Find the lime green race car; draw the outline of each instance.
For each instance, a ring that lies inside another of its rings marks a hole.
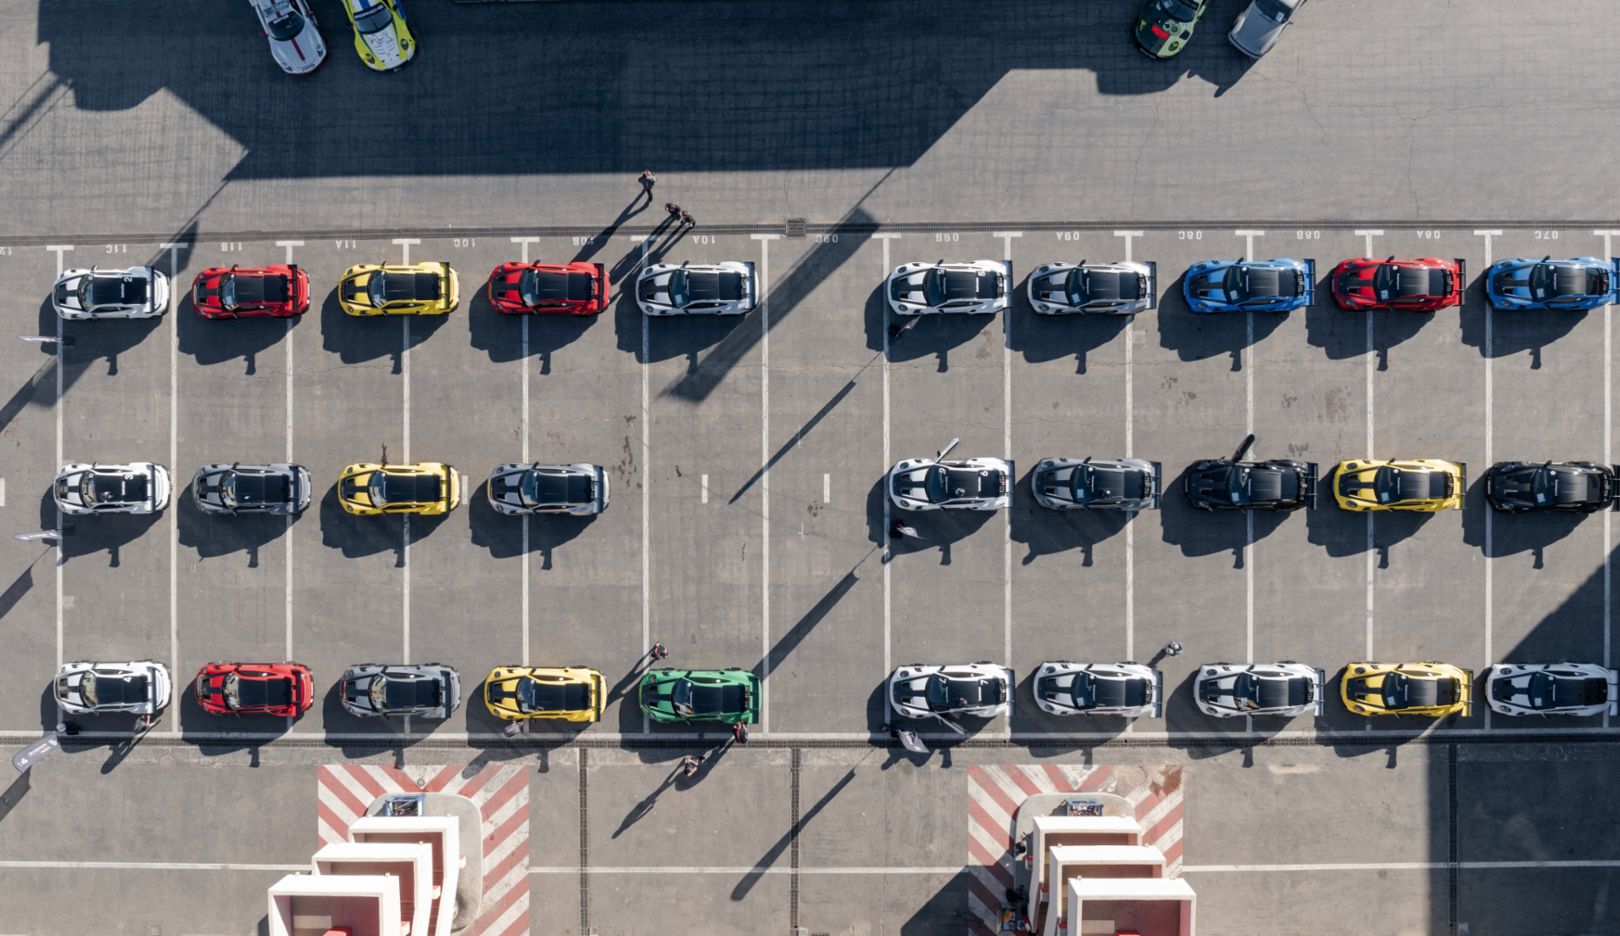
[[[1191,38],[1197,24],[1207,9],[1208,0],[1147,0],[1133,32],[1138,49],[1153,59],[1168,59],[1182,51]]]
[[[343,0],[355,37],[356,50],[366,65],[374,71],[394,71],[411,61],[416,53],[415,38],[408,25],[406,17],[397,0]]]
[[[706,670],[686,670],[670,668],[649,669],[640,682],[639,701],[641,711],[652,721],[663,723],[718,722],[731,725],[755,723],[759,718],[760,680],[752,672],[738,668]]]

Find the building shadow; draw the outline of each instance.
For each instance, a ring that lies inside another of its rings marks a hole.
[[[794,624],[789,630],[780,637],[764,659],[753,667],[757,673],[766,668],[774,673],[784,662],[853,588],[860,580],[853,567],[834,583]]]
[[[37,345],[40,355],[40,362],[35,371],[20,383],[17,389],[5,403],[0,405],[0,432],[4,431],[23,410],[30,405],[36,405],[44,409],[54,406],[56,398],[55,381],[58,347],[52,342]],[[56,315],[48,295],[41,303],[38,337],[51,337],[55,335]]]

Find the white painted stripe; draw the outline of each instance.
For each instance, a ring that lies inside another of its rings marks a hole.
[[[55,324],[55,396],[53,404],[55,428],[55,460],[52,467],[54,473],[64,462],[64,362],[65,354],[64,339],[65,321],[57,314]],[[65,552],[59,539],[56,550],[54,593],[55,603],[55,647],[57,668],[64,662],[63,585]],[[50,245],[44,249],[55,253],[57,279],[64,270],[64,253],[74,249],[72,245]],[[61,530],[64,524],[63,512],[58,508],[55,512],[55,530]]]
[[[655,866],[593,866],[583,869],[577,866],[530,866],[528,873],[532,875],[574,875],[582,872],[590,874],[652,876],[671,874],[682,875],[782,875],[795,873],[795,869],[784,865],[728,866],[659,865]],[[800,867],[796,873],[807,875],[889,876],[918,875],[957,875],[971,870],[962,866],[850,866],[846,867]]]
[[[708,504],[709,488],[709,477],[707,473],[700,474],[700,503],[704,504]]]
[[[1375,522],[1374,513],[1368,512],[1365,516],[1366,553],[1365,558],[1365,653],[1367,660],[1374,660],[1375,606]],[[1375,405],[1374,388],[1375,360],[1374,333],[1374,320],[1372,312],[1365,312],[1366,359],[1365,370],[1365,387],[1366,457],[1370,460],[1375,458],[1374,439]],[[1383,230],[1357,230],[1365,239],[1365,257],[1373,256],[1373,237],[1383,235]],[[1372,726],[1370,719],[1365,726],[1369,731]]]
[[[529,907],[529,896],[526,890],[498,917],[490,923],[481,927],[479,932],[487,934],[501,934],[521,917],[527,914]],[[496,904],[516,885],[503,879],[499,886],[499,890],[490,890],[484,898],[490,904]],[[515,872],[508,877],[513,877],[518,881],[525,881],[526,871],[522,873]]]
[[[885,679],[892,670],[892,596],[891,567],[893,555],[891,534],[892,518],[892,503],[886,494],[881,498],[883,507],[882,527],[883,635],[883,672]],[[882,354],[882,467],[880,477],[886,478],[891,466],[890,399],[890,309],[886,300],[883,304],[881,327]],[[880,233],[874,236],[880,241],[882,252],[882,276],[886,278],[891,271],[891,241],[901,235]]]
[[[58,870],[183,871],[297,872],[311,870],[308,862],[285,864],[214,862],[97,861],[56,860],[0,860],[0,869]]]
[[[285,347],[284,382],[285,430],[285,461],[293,464],[294,412],[294,328],[297,318],[288,318],[285,323],[283,340]],[[293,600],[294,584],[293,537],[289,533],[295,517],[289,514],[284,520],[284,562],[285,566],[284,597],[284,659],[293,660]],[[294,259],[294,248],[304,245],[302,240],[282,240],[274,242],[285,249],[285,263],[291,265]],[[289,716],[287,723],[289,730],[295,720]]]
[[[1134,516],[1130,516],[1125,525],[1125,660],[1134,659]],[[1133,353],[1135,316],[1126,321],[1124,357],[1125,458],[1133,457],[1134,434],[1133,379]],[[1134,238],[1143,235],[1143,231],[1114,231],[1114,236],[1124,238],[1124,260],[1132,262]]]
[[[402,263],[407,265],[410,264],[410,246],[421,244],[421,240],[416,238],[393,238],[392,243],[401,247],[402,253]]]
[[[325,776],[329,777],[332,784],[343,787],[354,799],[362,805],[362,811],[375,797],[361,784],[357,776],[345,765],[336,765],[325,771]],[[351,811],[339,798],[322,788],[319,799],[338,816],[346,822],[351,823],[362,814]],[[386,791],[397,786],[390,778],[378,778],[378,782]]]
[[[170,285],[167,315],[169,320],[169,434],[168,469],[171,473],[171,502],[168,511],[169,592],[168,598],[169,634],[169,657],[172,673],[181,673],[178,645],[178,589],[177,585],[178,521],[180,510],[174,502],[178,472],[178,316],[176,312],[179,293],[178,282],[178,244],[166,244],[170,261]]]
[[[1448,870],[1454,867],[1459,870],[1543,870],[1620,868],[1620,859],[1563,860],[1480,861],[1440,862],[1403,862],[1255,864],[1183,865],[1183,874],[1376,871],[1415,871]]]
[[[752,234],[760,244],[759,293],[757,300],[760,318],[761,449],[760,503],[761,511],[761,558],[762,580],[761,594],[760,731],[768,731],[769,722],[770,633],[770,459],[769,334],[770,328],[769,305],[770,274],[768,249],[770,241],[782,236],[775,234]]]
[[[824,473],[823,478],[823,503],[826,504],[830,503],[830,473]],[[3,481],[0,481],[0,506],[3,506]]]
[[[649,318],[644,313],[641,317],[641,398],[640,402],[641,444],[641,577],[642,647],[649,649],[652,645],[650,630],[650,490],[652,480],[650,469],[650,408],[649,379],[650,333]],[[645,264],[650,242],[643,238],[638,267]],[[644,712],[642,719],[642,730],[647,733],[651,721]]]
[[[5,507],[5,479],[0,476],[0,507]]]
[[[483,867],[488,868],[493,868],[497,866],[519,848],[527,849],[529,842],[529,837],[526,831],[520,828],[516,833],[509,835],[498,843],[495,848],[483,860]],[[520,858],[516,865],[520,865],[524,862]],[[490,886],[486,881],[486,887]]]
[[[1253,511],[1245,511],[1246,537],[1244,551],[1245,587],[1246,596],[1245,611],[1245,662],[1254,663],[1254,584],[1255,580],[1254,565],[1255,544]],[[1239,354],[1245,375],[1245,430],[1247,434],[1254,434],[1254,369],[1256,363],[1254,317],[1254,310],[1245,310],[1246,344]],[[1254,260],[1254,237],[1263,235],[1264,231],[1240,230],[1235,234],[1245,238],[1245,257]]]
[[[402,448],[401,461],[411,463],[411,443],[410,345],[411,339],[410,316],[402,316],[401,376],[402,396]],[[407,663],[411,660],[411,601],[410,584],[411,572],[409,558],[411,515],[403,514],[402,520],[401,555],[402,605],[402,660]],[[408,263],[409,245],[402,245]]]
[[[1612,634],[1612,559],[1611,555],[1612,533],[1611,511],[1604,511],[1602,520],[1603,624],[1603,666],[1611,668]],[[1613,304],[1604,305],[1604,377],[1603,464],[1612,464],[1612,373],[1613,350],[1611,329]],[[1602,231],[1604,247],[1602,257],[1607,263],[1612,255],[1612,239],[1614,231]],[[1610,724],[1610,716],[1605,712],[1602,718],[1605,728]]]
[[[528,664],[531,648],[530,559],[531,515],[524,513],[520,522],[521,547],[520,552],[520,654],[523,661]],[[531,316],[524,315],[521,320],[520,377],[521,419],[520,444],[520,461],[526,464],[530,462],[531,405],[530,400],[530,346]],[[532,236],[513,236],[511,241],[520,245],[521,262],[529,262],[531,244],[538,242],[539,238]]]
[[[1003,441],[1001,457],[1013,459],[1012,434],[1012,298],[1013,282],[1009,274],[1007,286],[1009,296],[1008,307],[1003,312]],[[1011,570],[1012,566],[1011,509],[1003,511],[1003,593],[1004,619],[1002,665],[1012,666],[1012,632],[1013,626]],[[997,232],[1003,241],[1003,256],[1010,272],[1012,269],[1012,239],[1022,237],[1022,232]],[[1016,692],[1008,697],[1006,720],[1009,725],[1013,721]],[[1011,478],[1009,483],[1016,486],[1016,478]]]
[[[1487,505],[1484,509],[1484,656],[1483,667],[1489,667],[1495,660],[1493,648],[1494,586],[1494,510]],[[1494,381],[1493,376],[1494,334],[1494,310],[1487,300],[1483,311],[1484,321],[1484,447],[1486,468],[1493,464]],[[1473,234],[1484,238],[1484,268],[1488,271],[1493,261],[1493,237],[1502,235],[1500,230],[1475,230]],[[1492,710],[1487,706],[1484,710],[1483,726],[1488,729],[1492,727]],[[1466,283],[1461,286],[1466,291]]]

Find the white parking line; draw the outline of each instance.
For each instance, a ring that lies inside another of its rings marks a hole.
[[[1134,520],[1134,516],[1125,523],[1125,660],[1134,659]],[[1125,446],[1124,457],[1133,458],[1134,430],[1133,401],[1133,354],[1135,316],[1128,318],[1125,326],[1124,371]],[[1133,260],[1133,240],[1145,234],[1139,230],[1115,230],[1113,235],[1124,239],[1124,258],[1127,263]]]
[[[529,866],[527,873],[531,875],[567,875],[586,874],[652,876],[665,874],[698,875],[714,874],[727,876],[760,875],[893,876],[922,875],[940,876],[964,874],[968,870],[961,866],[911,866],[793,867],[786,865],[724,866],[665,865],[655,866],[592,866],[583,868],[576,866]]]
[[[1602,525],[1603,615],[1603,665],[1607,668],[1611,666],[1612,624],[1612,602],[1611,511],[1604,511]],[[1609,303],[1604,306],[1604,393],[1603,464],[1612,464],[1612,341],[1611,321],[1613,305]],[[1610,262],[1613,236],[1620,232],[1605,230],[1600,232],[1604,243],[1603,259]],[[1608,727],[1610,719],[1606,711],[1603,716],[1603,725]]]
[[[760,245],[759,292],[757,301],[760,320],[761,444],[761,464],[760,487],[762,540],[761,557],[762,578],[761,597],[761,672],[760,731],[768,731],[769,700],[770,649],[770,459],[769,334],[770,330],[769,299],[770,271],[768,250],[770,242],[782,235],[757,233],[750,236]]]
[[[178,472],[178,318],[176,311],[179,293],[178,284],[178,244],[170,243],[163,245],[168,251],[170,263],[170,285],[167,315],[169,320],[169,441],[168,466],[172,480]],[[180,661],[178,653],[178,608],[177,585],[178,519],[180,511],[176,508],[168,510],[169,589],[168,604],[170,640],[169,655],[173,672],[180,673]]]
[[[530,556],[531,516],[525,513],[521,518],[520,579],[521,594],[520,599],[521,632],[520,645],[521,661],[529,664],[531,618],[530,595]],[[530,461],[530,436],[529,357],[531,316],[523,316],[521,321],[520,378],[521,412],[520,461],[526,464]],[[530,244],[538,242],[539,238],[534,236],[514,236],[509,240],[520,245],[522,263],[529,263]]]
[[[823,478],[823,504],[830,504],[830,473],[824,473]],[[3,506],[3,481],[0,481],[0,506]]]
[[[1493,429],[1494,397],[1493,367],[1494,345],[1494,311],[1487,300],[1484,310],[1484,426],[1485,432],[1484,451],[1486,469],[1493,463]],[[1493,510],[1487,505],[1484,509],[1484,575],[1485,579],[1484,600],[1484,666],[1488,667],[1494,662],[1493,641],[1494,592],[1493,527]],[[1484,267],[1488,271],[1493,261],[1493,237],[1502,235],[1502,230],[1474,230],[1474,235],[1484,238]],[[1492,710],[1487,706],[1484,711],[1483,725],[1487,728],[1492,727]]]
[[[707,504],[709,497],[709,476],[706,472],[700,475],[700,503]]]
[[[621,875],[641,877],[670,874],[739,876],[744,875],[909,876],[957,875],[968,871],[963,866],[908,866],[794,867],[779,865],[733,866],[660,865],[656,866],[529,866],[528,875]],[[1405,862],[1181,865],[1181,874],[1338,872],[1355,871],[1422,871],[1445,870],[1588,869],[1620,868],[1620,859],[1555,859],[1549,860],[1434,862]]]
[[[411,316],[401,316],[402,446],[401,461],[409,465],[411,457],[410,435],[411,419],[410,370]],[[403,514],[402,519],[401,550],[402,608],[402,662],[409,663],[411,659],[411,599],[409,554],[411,522],[410,514]],[[415,238],[395,238],[392,242],[401,247],[403,264],[410,264],[410,247],[421,242]]]
[[[0,507],[5,507],[5,479],[0,476]]]
[[[1245,511],[1246,534],[1244,556],[1246,602],[1245,606],[1246,662],[1254,663],[1254,543],[1254,511]],[[1254,310],[1245,310],[1246,341],[1242,355],[1245,378],[1245,432],[1251,436],[1254,432],[1254,387],[1255,349]],[[1245,259],[1254,260],[1254,239],[1265,234],[1264,230],[1236,230],[1235,235],[1245,239]]]
[[[890,532],[892,524],[890,498],[885,490],[881,498],[883,513],[881,540],[883,548],[882,574],[883,582],[883,672],[885,679],[892,668],[891,657],[892,602],[891,579],[892,544]],[[891,464],[890,411],[890,369],[889,306],[885,300],[882,305],[881,337],[882,343],[882,477],[886,480]],[[882,277],[884,282],[891,271],[890,242],[901,235],[894,233],[879,233],[873,236],[880,241],[882,250]]]
[[[294,406],[294,337],[293,328],[296,318],[287,318],[283,338],[285,345],[284,387],[285,401],[285,462],[293,464]],[[285,570],[284,599],[284,659],[290,662],[293,658],[293,538],[289,532],[295,517],[288,515],[285,519],[283,539]],[[293,264],[294,248],[304,245],[303,240],[278,240],[275,244],[285,249],[285,264]],[[289,718],[289,729],[293,721]]]
[[[1003,435],[1002,458],[1013,459],[1012,439],[1012,300],[1012,240],[1022,236],[1022,231],[995,232],[1003,241],[1003,256],[1009,271],[1007,287],[1009,294],[1008,308],[1003,311]],[[1003,511],[1004,529],[1003,584],[1004,600],[1004,624],[1002,665],[1012,666],[1012,591],[1011,574],[1012,562],[1011,509]],[[1012,718],[1014,700],[1008,697],[1008,723]],[[1016,477],[1008,482],[1015,485]]]
[[[297,872],[309,870],[309,863],[287,864],[211,862],[104,861],[51,860],[0,860],[0,869],[55,870],[187,871]]]
[[[641,364],[641,398],[640,402],[641,424],[641,547],[642,554],[641,571],[642,648],[650,648],[652,644],[650,632],[650,431],[649,377],[650,335],[649,317],[642,313],[640,358]],[[649,238],[641,240],[641,256],[637,267],[644,266],[649,250]],[[645,733],[650,727],[649,717],[644,713],[642,717],[642,729]]]
[[[1365,582],[1365,654],[1367,660],[1372,660],[1374,651],[1374,609],[1375,545],[1374,514],[1368,511],[1365,515],[1366,539]],[[1365,410],[1366,426],[1366,458],[1371,461],[1374,457],[1374,376],[1375,372],[1374,323],[1373,313],[1366,312],[1365,382],[1366,404]],[[1365,238],[1364,256],[1373,257],[1373,238],[1384,234],[1382,229],[1360,229],[1353,232]],[[1372,729],[1370,720],[1365,726],[1368,731]]]
[[[1470,870],[1569,869],[1591,869],[1620,868],[1620,860],[1595,859],[1597,860],[1564,860],[1475,861],[1443,862],[1411,862],[1263,864],[1183,865],[1180,873],[1268,873],[1295,872],[1394,871]]]
[[[55,323],[55,396],[53,405],[55,425],[55,461],[52,467],[53,474],[63,464],[64,442],[64,339],[65,322],[58,314]],[[57,668],[64,662],[63,592],[63,568],[66,553],[62,543],[58,538],[55,560],[55,644]],[[73,245],[48,245],[45,249],[55,254],[58,280],[65,268],[64,253],[74,249]],[[62,511],[58,508],[55,513],[55,527],[59,532],[65,523]]]

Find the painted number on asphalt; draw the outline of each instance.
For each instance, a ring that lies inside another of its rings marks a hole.
[[[1178,240],[1188,241],[1189,240],[1203,240],[1203,231],[1199,230],[1177,230]]]
[[[104,246],[104,252],[108,254],[120,254],[127,253],[127,245],[123,244],[108,244]]]
[[[472,238],[452,238],[452,246],[455,248],[470,248],[476,246],[476,239]]]
[[[1296,230],[1296,240],[1319,240],[1321,237],[1321,232],[1318,230]]]
[[[1428,229],[1426,230],[1418,230],[1414,232],[1419,239],[1428,240],[1439,240],[1441,233],[1439,230]]]
[[[220,243],[220,248],[222,252],[240,252],[243,248],[242,242],[232,242],[228,241]]]
[[[711,244],[715,243],[715,239],[714,235],[695,234],[691,236],[693,244]]]
[[[1082,232],[1076,231],[1058,231],[1053,233],[1058,240],[1068,242],[1077,241],[1081,239]]]
[[[9,246],[0,246],[0,256],[9,256],[13,255],[13,248]]]
[[[814,235],[814,242],[818,244],[835,244],[839,242],[839,235],[836,233],[822,233]]]
[[[357,245],[355,240],[345,239],[336,239],[334,242],[334,249],[355,249]]]
[[[572,239],[573,246],[578,247],[596,244],[597,236],[574,236]]]
[[[940,233],[936,232],[935,237],[937,243],[954,243],[959,242],[959,233]]]
[[[1556,230],[1535,230],[1534,235],[1536,240],[1555,240],[1559,239],[1560,231]]]

